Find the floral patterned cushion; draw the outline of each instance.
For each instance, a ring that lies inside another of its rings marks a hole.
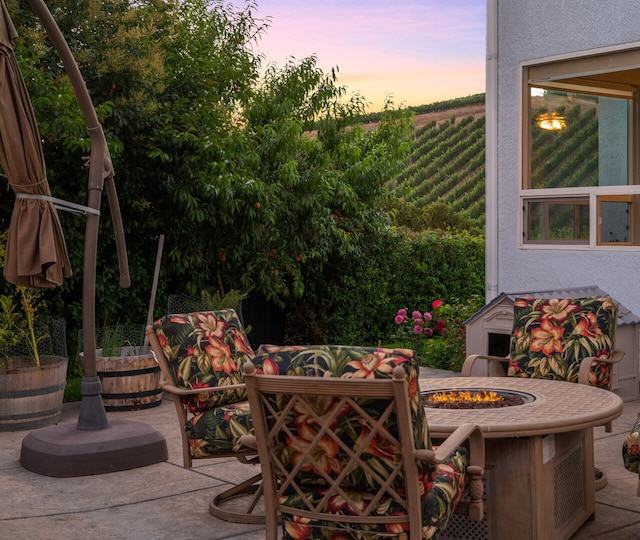
[[[260,345],[253,361],[258,373],[285,375],[326,376],[351,378],[392,378],[393,369],[398,365],[403,365],[406,369],[410,395],[416,448],[431,448],[427,425],[418,385],[419,366],[414,351],[407,349],[392,349],[328,345],[306,346],[286,346]]]
[[[598,358],[610,358],[614,347],[617,318],[617,305],[608,297],[565,298],[565,299],[522,297],[514,301],[514,324],[511,338],[508,376],[541,378],[577,382],[581,360],[590,356]],[[611,365],[594,359],[591,366],[590,381],[591,385],[611,390]]]
[[[191,389],[219,387],[243,383],[242,372],[242,365],[253,357],[253,352],[240,321],[235,311],[231,309],[168,315],[154,323],[154,328],[173,375],[175,385],[180,388]],[[246,388],[240,388],[218,392],[184,396],[183,401],[191,412],[196,413],[209,408],[218,407],[247,399]]]
[[[188,420],[185,429],[189,443],[191,458],[200,458],[220,454],[235,453],[246,450],[245,446],[239,443],[238,439],[243,435],[252,433],[251,413],[248,401],[207,409]]]
[[[259,348],[253,362],[259,372],[280,375],[356,378],[391,378],[395,366],[404,367],[408,377],[412,420],[417,448],[430,448],[426,418],[418,387],[419,366],[412,350],[336,346],[287,347],[264,345]],[[367,489],[375,491],[380,487],[363,468],[353,467],[340,484],[346,497],[330,497],[324,511],[337,515],[335,521],[310,520],[283,514],[284,538],[293,539],[305,538],[309,539],[406,537],[406,525],[349,524],[340,519],[340,515],[356,515],[348,501],[359,501],[359,505],[368,505],[372,495]],[[460,500],[465,484],[465,473],[469,459],[467,449],[461,448],[447,462],[437,467],[418,462],[424,520],[424,538],[431,538],[444,528],[455,505]],[[309,437],[316,433],[314,419],[304,410],[295,410],[296,419],[288,425],[289,433],[288,440],[283,440],[280,450],[273,448],[282,463],[295,463],[297,454],[297,447],[304,448]],[[386,479],[389,471],[397,469],[400,459],[400,449],[388,440],[373,440],[369,443],[372,466]],[[345,410],[333,430],[353,448],[359,439],[368,435],[366,422],[353,421],[361,416],[353,410]],[[335,479],[347,466],[350,456],[342,453],[336,443],[327,437],[323,473]],[[302,468],[297,474],[297,480],[311,500],[319,503],[326,491],[327,482],[315,471]],[[377,502],[378,514],[387,515],[404,511],[389,495]],[[321,415],[331,407],[337,398],[319,396],[306,401],[306,406],[311,405]],[[384,405],[377,399],[358,400],[358,406],[375,418]],[[286,496],[286,505],[306,509],[301,497],[292,489]],[[384,425],[396,439],[399,435],[395,418],[391,415]],[[288,396],[276,396],[271,404],[281,411],[283,403],[278,403],[277,398],[288,400]],[[396,489],[405,483],[400,475],[392,484]]]
[[[283,516],[284,540],[331,540],[347,538],[354,538],[368,540],[378,540],[382,538],[395,538],[406,540],[408,529],[404,524],[377,524],[373,523],[351,524],[340,520],[341,515],[356,516],[355,511],[345,504],[341,497],[336,496],[331,498],[329,505],[336,516],[336,521],[316,520],[294,516]],[[433,479],[420,473],[420,480],[424,485],[424,497],[422,501],[422,513],[423,517],[422,538],[427,539],[437,538],[446,526],[454,509],[462,494],[464,482],[458,480],[464,477],[464,471],[469,462],[465,451],[461,448],[451,461],[440,465],[432,473]],[[406,512],[392,497],[383,497],[377,504],[374,515],[400,515]],[[363,507],[371,503],[374,494],[370,492],[359,492],[355,490],[348,490],[349,499],[360,500]],[[306,490],[305,494],[316,504],[320,501],[327,488],[317,487]],[[286,503],[289,506],[304,508],[298,504],[301,499],[291,492]],[[452,477],[457,478],[452,483]]]
[[[622,453],[625,467],[631,472],[640,473],[640,445],[639,441],[640,427],[640,417],[629,435],[625,440],[623,444]]]

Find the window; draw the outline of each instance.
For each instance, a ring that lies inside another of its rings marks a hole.
[[[533,199],[526,199],[525,213],[527,226],[526,236],[529,242],[544,243],[588,243],[589,235],[589,202],[587,198],[576,199],[566,198]]]
[[[523,218],[523,245],[553,244],[596,247],[640,246],[640,183],[639,164],[640,132],[638,91],[640,87],[640,48],[598,55],[533,65],[524,67],[523,173],[521,195]]]
[[[640,212],[639,207],[640,195],[613,195],[598,197],[598,243],[602,245],[611,244],[622,244],[633,245],[632,238],[638,238],[640,231],[638,231],[638,220],[630,219],[634,216],[637,216]]]

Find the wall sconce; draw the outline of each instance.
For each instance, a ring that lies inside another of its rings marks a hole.
[[[555,112],[550,113],[543,113],[539,115],[536,119],[536,125],[542,129],[555,131],[560,130],[566,128],[566,121],[564,117]]]

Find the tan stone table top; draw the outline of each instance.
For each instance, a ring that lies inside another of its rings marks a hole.
[[[581,384],[539,379],[507,377],[447,377],[445,378],[420,378],[419,383],[421,392],[430,391],[473,389],[488,389],[517,391],[532,395],[535,399],[531,402],[516,406],[488,409],[451,409],[425,408],[430,433],[434,436],[446,436],[455,430],[462,423],[473,423],[479,425],[483,431],[485,438],[497,438],[540,435],[573,431],[605,424],[621,415],[623,407],[623,400],[613,392]]]

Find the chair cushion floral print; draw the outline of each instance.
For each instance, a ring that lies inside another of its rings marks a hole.
[[[610,358],[613,352],[617,319],[617,304],[609,297],[566,298],[562,299],[523,297],[514,299],[514,324],[511,338],[508,376],[541,378],[577,382],[581,361],[588,357],[594,357],[589,378],[591,385],[611,390],[611,364],[597,360]]]
[[[410,406],[416,448],[431,449],[426,419],[418,385],[419,366],[412,350],[338,346],[281,347],[264,345],[258,349],[257,355],[252,361],[259,373],[275,375],[288,375],[369,379],[379,378],[390,379],[395,366],[402,366],[406,372],[410,396]],[[323,511],[336,515],[335,521],[327,521],[311,518],[297,518],[283,513],[284,539],[319,539],[356,538],[361,539],[406,538],[405,525],[363,524],[346,523],[340,520],[340,515],[357,515],[348,503],[355,501],[364,507],[372,503],[373,496],[380,487],[370,472],[356,465],[348,473],[340,484],[347,494],[343,497],[330,496]],[[459,448],[446,463],[434,466],[418,462],[424,520],[424,538],[435,538],[445,526],[464,489],[469,456],[466,448]],[[324,448],[323,471],[302,466],[296,475],[298,486],[303,488],[305,496],[315,505],[320,503],[328,488],[327,477],[333,481],[348,468],[350,456],[328,437]],[[304,449],[318,432],[318,427],[308,410],[299,410],[294,405],[293,412],[298,417],[289,424],[289,435],[273,448],[282,464],[294,466],[303,455]],[[397,468],[401,459],[399,448],[391,441],[376,438],[370,442],[370,459],[366,462],[384,478]],[[361,415],[352,410],[343,410],[332,430],[352,449],[370,432]],[[389,515],[406,512],[389,494],[375,502],[379,514]],[[338,398],[318,396],[305,402],[321,417],[329,411]],[[358,400],[358,406],[373,417],[379,416],[384,406],[379,399]],[[295,490],[285,490],[286,506],[305,509],[304,500]],[[385,425],[398,441],[399,433],[395,416],[391,415]],[[400,474],[391,485],[395,488],[404,488],[404,478]]]
[[[640,417],[623,444],[622,453],[625,467],[631,472],[640,473],[640,444],[639,440],[640,428]]]
[[[238,441],[241,436],[252,433],[251,411],[247,400],[236,403],[208,409],[190,418],[184,427],[189,443],[189,450],[192,458],[200,458],[217,455],[235,453],[246,450],[246,447]]]
[[[241,368],[254,355],[242,325],[234,309],[168,315],[154,323],[154,329],[167,360],[176,387],[187,389],[203,389],[213,387],[224,387],[243,383]],[[188,420],[184,428],[188,438],[192,457],[203,457],[207,455],[235,452],[243,446],[237,441],[241,435],[249,433],[251,426],[250,414],[245,387],[216,392],[181,396],[187,408],[194,416]]]

